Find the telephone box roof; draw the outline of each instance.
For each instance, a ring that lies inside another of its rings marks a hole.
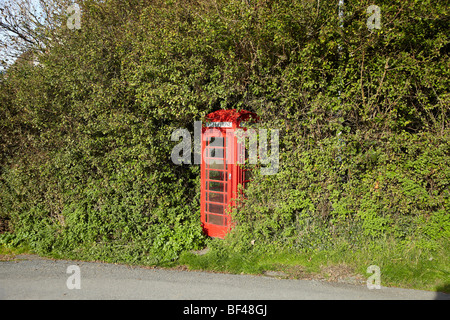
[[[214,112],[210,113],[206,116],[207,119],[213,122],[231,122],[235,123],[243,121],[255,120],[259,119],[256,113],[244,110],[237,111],[236,109],[231,109],[227,110],[218,110]]]

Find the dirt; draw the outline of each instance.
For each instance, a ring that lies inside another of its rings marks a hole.
[[[360,275],[356,274],[352,268],[346,265],[342,264],[321,267],[319,272],[314,272],[308,271],[306,267],[298,265],[285,265],[281,264],[276,266],[277,270],[271,271],[271,270],[263,272],[267,276],[285,279],[317,280],[324,281],[357,284],[365,284],[366,279]]]
[[[11,261],[15,260],[15,257],[17,257],[13,254],[0,254],[0,261]]]

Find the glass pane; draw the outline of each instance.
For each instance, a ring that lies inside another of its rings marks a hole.
[[[217,180],[222,181],[224,180],[225,176],[223,171],[209,171],[209,179],[212,180]]]
[[[217,160],[223,160],[225,156],[223,148],[212,148],[207,151],[209,151],[208,155],[211,159],[212,158],[218,162]],[[214,162],[210,160],[210,163]],[[222,161],[219,162],[222,163]]]
[[[209,214],[208,217],[208,222],[212,224],[219,225],[223,225],[223,217],[219,215],[213,215]]]
[[[223,147],[224,145],[224,138],[222,137],[210,137],[210,146],[213,147]]]
[[[221,192],[225,191],[223,189],[224,184],[220,182],[218,182],[210,181],[209,184],[209,190],[213,191],[217,191]]]
[[[221,163],[210,163],[209,166],[210,169],[216,169],[223,170],[224,168],[224,166],[223,161],[213,160],[216,162],[223,162]],[[211,162],[213,162],[212,160]],[[207,163],[209,163],[208,161]]]
[[[209,193],[209,201],[222,203],[226,202],[223,200],[225,199],[224,194],[213,193]]]
[[[224,207],[223,205],[215,204],[210,203],[209,206],[209,212],[217,214],[223,214],[224,212]]]
[[[205,142],[206,144],[206,146],[217,147],[223,147],[224,141],[223,142],[223,137],[210,136],[206,136]]]

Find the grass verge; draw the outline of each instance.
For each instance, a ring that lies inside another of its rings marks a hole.
[[[33,253],[29,248],[25,246],[15,247],[11,247],[1,244],[0,245],[0,261],[7,261],[14,260],[15,256],[21,254],[33,254]]]
[[[211,250],[203,255],[197,255],[191,252],[184,252],[177,263],[184,265],[189,269],[221,272],[251,274],[264,274],[281,278],[312,279],[341,282],[365,285],[372,274],[367,272],[367,268],[372,265],[380,267],[380,274],[381,286],[390,287],[398,287],[450,293],[450,250],[449,241],[442,241],[438,247],[433,249],[421,247],[418,243],[405,244],[383,243],[373,244],[365,248],[356,250],[347,245],[337,245],[333,249],[304,251],[291,249],[275,250],[262,250],[262,248],[255,248],[246,252],[233,251],[215,243],[221,240],[212,240]]]
[[[331,281],[365,285],[372,274],[367,272],[367,268],[373,264],[380,268],[380,275],[381,285],[385,287],[396,287],[434,291],[450,293],[450,240],[443,240],[433,248],[422,247],[418,242],[404,243],[372,243],[362,248],[356,249],[346,243],[334,245],[332,249],[320,250],[303,250],[288,248],[280,249],[255,245],[248,250],[237,250],[218,239],[211,239],[207,243],[209,250],[201,255],[188,251],[183,252],[178,259],[164,262],[153,265],[158,267],[208,271],[238,274],[260,274],[280,278]],[[9,261],[19,254],[33,254],[32,250],[25,246],[11,247],[0,243],[0,261]],[[70,256],[58,255],[57,259],[70,259]],[[119,256],[114,262],[121,263]],[[85,257],[85,261],[90,261],[89,257]],[[130,263],[124,259],[123,263]]]

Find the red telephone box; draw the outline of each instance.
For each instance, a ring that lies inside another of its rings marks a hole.
[[[246,171],[238,163],[238,159],[241,149],[244,145],[238,142],[235,132],[236,128],[245,130],[249,123],[254,122],[258,119],[256,114],[245,110],[238,111],[234,110],[221,110],[210,113],[206,117],[208,122],[203,125],[202,132],[201,150],[202,154],[201,171],[201,221],[204,232],[209,236],[214,237],[223,238],[230,229],[232,224],[229,212],[231,208],[235,205],[234,199],[237,197],[239,185],[244,185],[248,181]]]

